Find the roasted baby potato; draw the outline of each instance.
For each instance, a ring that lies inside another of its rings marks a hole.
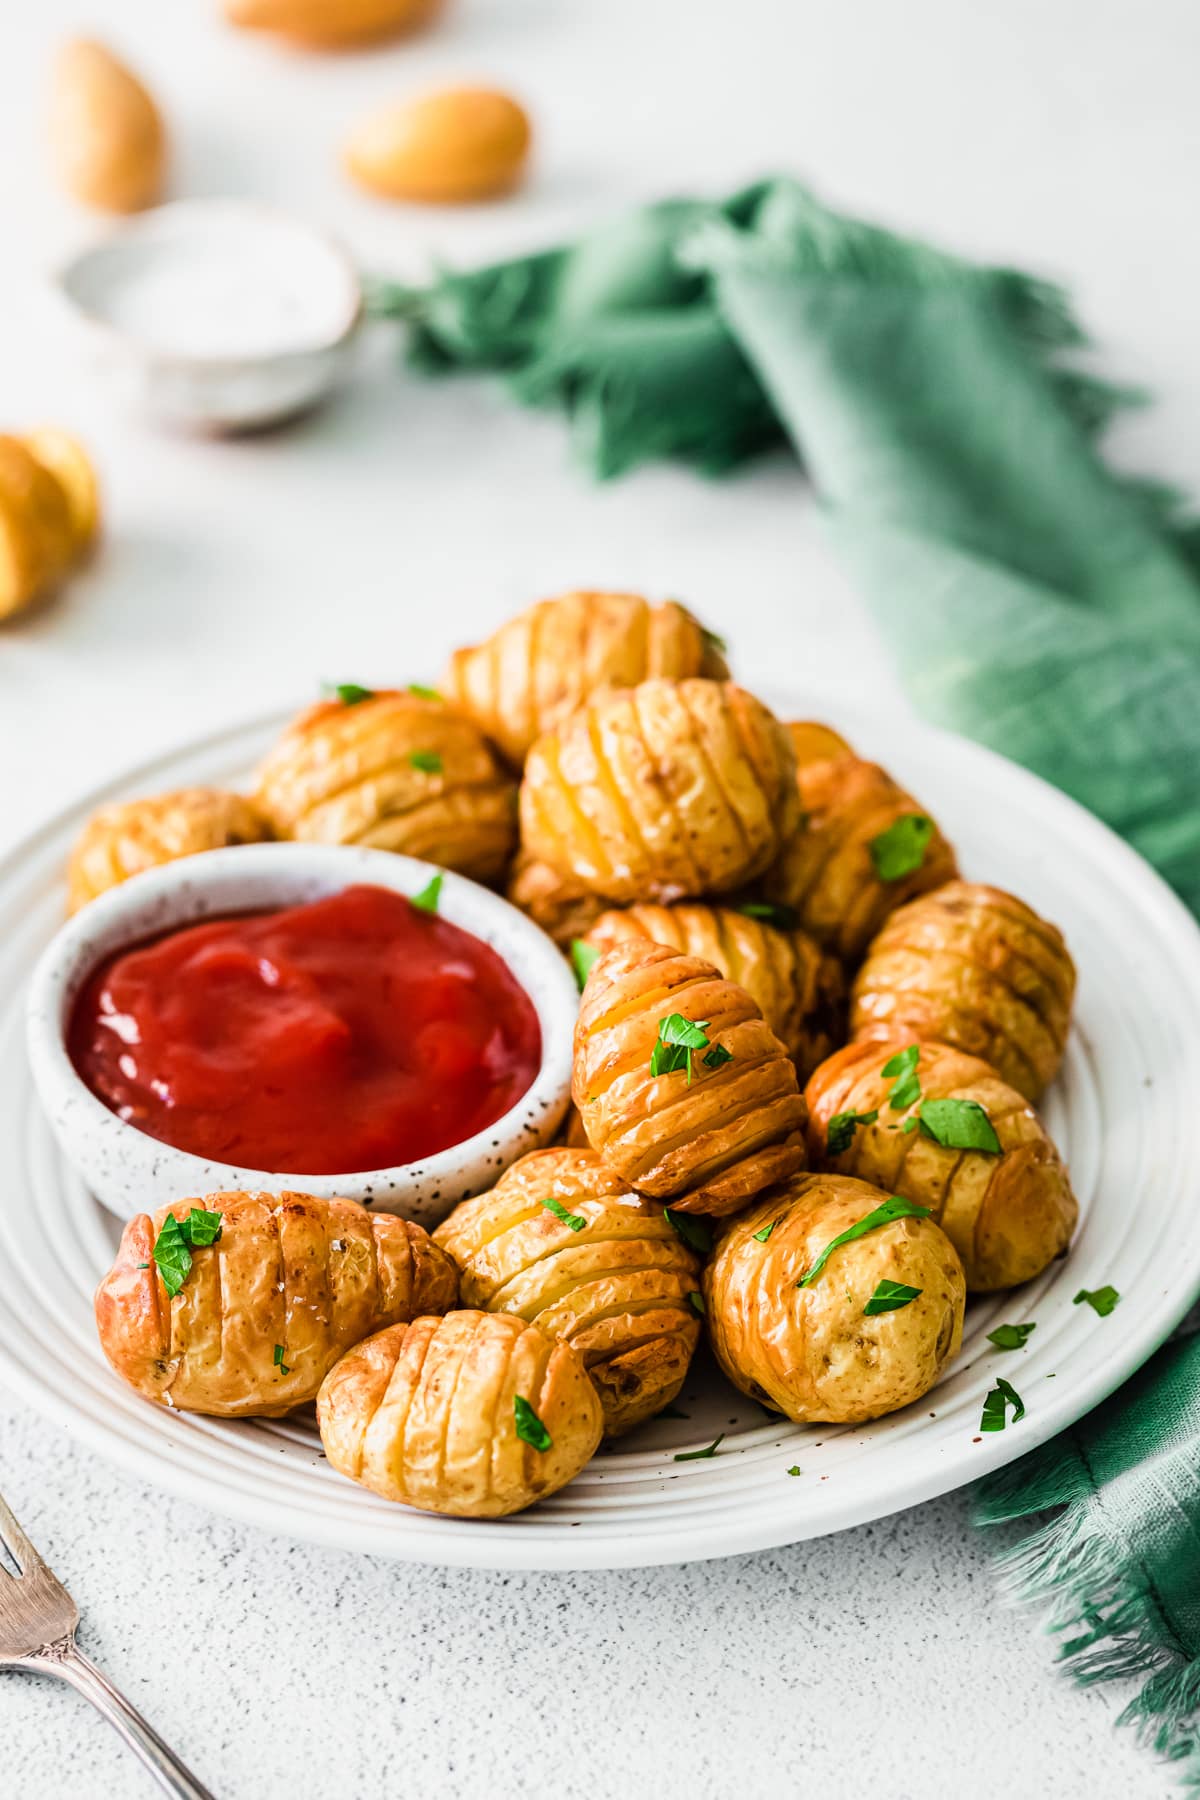
[[[727,679],[728,671],[718,640],[674,600],[654,606],[637,594],[577,591],[537,603],[504,624],[480,645],[456,650],[443,679],[444,691],[502,750],[512,764],[520,768],[535,738],[557,727],[589,697],[602,688],[631,688],[651,677]]]
[[[958,872],[953,851],[927,813],[879,767],[858,757],[835,732],[811,721],[788,727],[797,759],[797,781],[803,823],[789,836],[764,885],[771,897],[794,908],[800,923],[818,941],[850,963],[857,962],[887,916],[905,902],[951,879]]]
[[[854,1038],[932,1038],[955,1046],[989,1063],[1011,1087],[1035,1103],[1058,1071],[1066,1048],[1075,984],[1075,969],[1060,932],[1012,895],[986,885],[953,881],[905,907],[891,917],[872,943],[852,989],[851,1033]]]
[[[706,961],[746,991],[794,1061],[801,1081],[845,1038],[845,983],[840,964],[803,931],[781,928],[740,908],[685,902],[669,908],[647,904],[603,913],[583,936],[586,943],[602,951],[620,942],[642,936]]]
[[[74,847],[68,866],[68,909],[73,913],[103,892],[138,873],[185,856],[223,847],[256,842],[271,836],[265,821],[242,795],[199,786],[101,808],[90,817]]]
[[[790,738],[772,714],[741,687],[716,681],[651,679],[631,689],[598,695],[559,728],[540,737],[529,752],[520,797],[522,840],[527,852],[590,890],[617,902],[663,901],[730,891],[764,871],[796,828],[799,808]]]
[[[565,950],[575,938],[581,938],[606,907],[606,902],[544,863],[535,861],[519,849],[506,888],[506,898],[524,912]]]
[[[572,1092],[590,1145],[629,1186],[680,1211],[719,1215],[741,1208],[764,1187],[804,1167],[805,1108],[792,1063],[748,994],[707,962],[646,940],[632,939],[616,946],[593,964],[585,987],[575,1037]]]
[[[416,1225],[395,1216],[369,1213],[356,1203],[301,1194],[222,1192],[131,1219],[123,1233],[117,1259],[96,1290],[95,1311],[101,1346],[114,1370],[147,1399],[179,1410],[226,1416],[278,1416],[314,1398],[327,1372],[348,1347],[384,1325],[450,1309],[458,1303],[457,1271],[448,1256]],[[184,1228],[194,1209],[219,1216],[219,1236],[211,1244],[182,1252],[191,1264],[173,1298],[166,1277],[174,1284],[179,1264],[157,1264],[180,1233],[165,1226],[169,1214]]]
[[[711,1341],[720,1366],[739,1389],[798,1423],[861,1423],[903,1407],[924,1395],[960,1348],[965,1298],[963,1270],[951,1241],[931,1219],[898,1216],[835,1248],[815,1276],[809,1274],[830,1242],[869,1217],[889,1197],[864,1182],[836,1173],[792,1177],[728,1225],[704,1274],[704,1290]]]
[[[318,1425],[329,1462],[340,1472],[386,1498],[426,1511],[463,1517],[494,1518],[517,1512],[564,1486],[587,1464],[601,1440],[601,1405],[580,1356],[566,1342],[554,1342],[521,1319],[503,1313],[456,1311],[387,1328],[348,1351],[325,1379],[317,1399]]]
[[[356,697],[323,702],[299,716],[268,756],[259,771],[256,801],[278,836],[316,842],[364,844],[423,858],[486,882],[502,876],[516,842],[515,789],[473,722],[443,702],[411,691],[366,692]]]
[[[460,1203],[433,1235],[459,1267],[464,1305],[513,1314],[578,1350],[601,1399],[606,1435],[618,1435],[645,1421],[674,1399],[683,1382],[699,1335],[699,1318],[688,1296],[699,1291],[700,1262],[671,1224],[661,1204],[637,1196],[591,1149],[535,1150],[511,1166],[491,1192]]]
[[[986,1063],[951,1047],[925,1040],[914,1046],[901,1039],[852,1043],[820,1066],[808,1083],[810,1161],[863,1179],[926,1207],[951,1239],[963,1263],[969,1292],[1005,1288],[1031,1279],[1067,1248],[1079,1213],[1064,1164],[1032,1107]],[[920,1093],[895,1110],[887,1103],[904,1076],[882,1074],[893,1058],[915,1051]]]

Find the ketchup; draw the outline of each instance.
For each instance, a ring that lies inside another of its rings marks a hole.
[[[541,1059],[540,1027],[533,1004],[500,958],[478,939],[387,889],[361,884],[314,903],[286,910],[224,918],[179,930],[106,960],[89,978],[72,1012],[67,1041],[72,1062],[89,1089],[113,1112],[153,1137],[200,1156],[268,1172],[326,1174],[357,1172],[415,1161],[461,1142],[500,1118],[532,1085]]]

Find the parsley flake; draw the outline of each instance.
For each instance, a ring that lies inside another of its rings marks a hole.
[[[999,1350],[1010,1351],[1021,1349],[1036,1327],[1034,1322],[1017,1324],[1003,1323],[987,1334],[987,1340]]]
[[[522,1395],[515,1395],[514,1400],[514,1414],[517,1436],[537,1450],[544,1452],[550,1449],[553,1441],[548,1430],[528,1401]]]
[[[919,1114],[921,1132],[943,1147],[997,1154],[1001,1152],[1001,1145],[986,1109],[974,1100],[926,1098],[922,1103]]]
[[[444,878],[440,870],[418,894],[410,896],[410,904],[418,909],[432,913],[438,913],[439,900]]]
[[[716,1068],[733,1060],[733,1054],[724,1045],[716,1044],[706,1051],[702,1059],[705,1067]]]
[[[1074,1298],[1073,1304],[1087,1303],[1099,1317],[1105,1317],[1111,1314],[1120,1299],[1119,1291],[1107,1284],[1095,1290],[1081,1289]]]
[[[703,1318],[706,1313],[706,1305],[703,1294],[694,1290],[688,1293],[688,1299],[694,1311]]]
[[[439,691],[432,687],[416,683],[409,683],[408,692],[415,696],[429,701],[440,702],[442,697]]]
[[[588,944],[581,939],[576,938],[571,940],[570,951],[570,959],[580,991],[584,988],[592,968],[601,953],[600,949],[596,946]]]
[[[429,750],[419,749],[411,752],[408,758],[410,765],[419,772],[436,775],[443,772],[443,760],[440,754]]]
[[[748,901],[738,906],[736,910],[745,916],[770,924],[781,930],[795,930],[800,922],[795,908],[786,904],[766,901]]]
[[[721,1433],[710,1445],[695,1451],[675,1454],[673,1460],[682,1461],[705,1459],[713,1457],[716,1453],[719,1445],[724,1439],[725,1433]]]
[[[878,1110],[860,1112],[849,1110],[834,1114],[828,1123],[826,1138],[826,1155],[834,1156],[844,1153],[850,1146],[859,1125],[870,1125],[878,1119]]]
[[[792,1465],[787,1471],[788,1476],[793,1477],[797,1477],[801,1475],[801,1468],[797,1465]]]
[[[194,1208],[183,1221],[177,1220],[173,1212],[168,1212],[154,1243],[152,1255],[169,1297],[174,1298],[181,1290],[192,1268],[192,1247],[206,1247],[218,1241],[222,1230],[222,1216],[220,1212],[209,1212],[202,1208]]]
[[[922,814],[906,814],[897,819],[890,827],[870,841],[869,849],[876,874],[881,881],[888,883],[900,880],[921,868],[935,829],[932,820]]]
[[[918,1044],[913,1043],[889,1059],[880,1071],[884,1078],[895,1078],[887,1103],[891,1111],[900,1111],[912,1105],[921,1096],[921,1085],[917,1070],[920,1052]]]
[[[776,1219],[771,1221],[759,1230],[752,1234],[753,1239],[762,1243],[766,1243],[780,1221]]]
[[[692,1021],[680,1014],[674,1013],[660,1019],[658,1023],[658,1038],[651,1055],[650,1072],[655,1077],[685,1069],[689,1087],[693,1076],[693,1054],[695,1050],[708,1048],[710,1041],[707,1035],[708,1020]]]
[[[718,633],[706,627],[701,627],[702,635],[709,648],[722,655],[727,655],[729,647],[727,641]]]
[[[587,1221],[584,1216],[568,1211],[558,1200],[552,1197],[545,1197],[540,1202],[541,1206],[546,1209],[574,1232],[580,1231],[586,1228]]]
[[[713,1247],[710,1228],[701,1220],[664,1206],[664,1218],[679,1238],[692,1249],[703,1255],[710,1253]]]
[[[984,1401],[979,1430],[986,1432],[1004,1431],[1007,1423],[1006,1408],[1010,1405],[1013,1409],[1012,1423],[1016,1423],[1025,1416],[1025,1406],[1019,1395],[1007,1380],[999,1378],[995,1386],[988,1393]]]
[[[322,683],[322,691],[328,697],[335,698],[346,706],[354,706],[375,697],[375,690],[353,683],[344,683],[338,684]]]
[[[274,1350],[274,1364],[280,1371],[285,1376],[291,1372],[291,1367],[284,1362],[285,1346],[275,1343]]]
[[[834,1251],[840,1247],[865,1235],[872,1230],[904,1217],[930,1217],[930,1209],[913,1203],[900,1196],[891,1196],[856,1223],[830,1241],[822,1250],[815,1261],[795,1285],[799,1288],[809,1287],[819,1274]]]
[[[864,1316],[875,1316],[888,1312],[902,1309],[918,1297],[923,1290],[883,1278],[863,1308]]]

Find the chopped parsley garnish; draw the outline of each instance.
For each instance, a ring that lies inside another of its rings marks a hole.
[[[797,1465],[792,1465],[787,1471],[788,1476],[793,1477],[797,1477],[801,1475],[801,1468]]]
[[[752,1234],[753,1239],[762,1243],[766,1243],[780,1221],[776,1219],[771,1221],[759,1230]]]
[[[439,691],[431,687],[416,683],[409,683],[407,691],[416,697],[431,701],[440,702],[442,697]]]
[[[137,1268],[140,1270],[145,1270],[149,1269],[150,1265],[148,1261],[138,1263]]]
[[[1001,1149],[1000,1142],[985,1108],[974,1100],[926,1098],[922,1103],[919,1115],[921,1132],[944,1147],[998,1154]]]
[[[1088,1303],[1099,1317],[1105,1317],[1111,1314],[1120,1299],[1119,1291],[1107,1284],[1095,1290],[1081,1289],[1074,1298],[1073,1304]]]
[[[706,627],[702,627],[702,635],[707,645],[721,655],[727,655],[729,646],[727,642],[721,635]]]
[[[878,1110],[860,1112],[849,1110],[834,1114],[827,1125],[826,1153],[831,1156],[840,1155],[849,1148],[858,1125],[870,1125],[878,1119]]]
[[[865,1235],[872,1230],[904,1217],[930,1217],[930,1209],[913,1203],[900,1196],[891,1196],[856,1223],[835,1237],[825,1246],[811,1266],[795,1285],[801,1288],[810,1286],[819,1274],[834,1251],[840,1247]]]
[[[429,750],[419,749],[411,752],[408,758],[410,765],[419,772],[436,775],[443,772],[443,760],[440,754]]]
[[[704,1065],[711,1068],[717,1068],[728,1062],[733,1060],[732,1053],[725,1046],[718,1044],[711,1047],[702,1058]]]
[[[918,1044],[914,1043],[892,1057],[883,1066],[881,1073],[884,1078],[895,1078],[887,1103],[891,1111],[900,1111],[912,1105],[921,1096],[921,1085],[917,1069],[920,1053]]]
[[[688,1299],[694,1311],[702,1317],[706,1315],[706,1305],[703,1294],[694,1290],[688,1293]]]
[[[1010,1351],[1021,1349],[1036,1327],[1034,1322],[1016,1324],[1003,1323],[987,1334],[987,1340],[999,1350]]]
[[[675,1454],[674,1460],[681,1461],[705,1459],[713,1457],[724,1438],[725,1433],[720,1433],[712,1443],[704,1448],[695,1451]]]
[[[587,1221],[584,1216],[568,1211],[558,1200],[552,1197],[546,1197],[541,1200],[540,1204],[574,1232],[580,1231],[586,1228]]]
[[[323,692],[330,697],[334,697],[346,706],[353,706],[375,697],[375,690],[353,683],[343,683],[339,684],[323,683]]]
[[[1025,1406],[1019,1395],[1007,1380],[999,1378],[995,1386],[988,1393],[984,1401],[979,1430],[986,1432],[1003,1431],[1006,1427],[1007,1422],[1006,1408],[1010,1405],[1013,1409],[1012,1424],[1018,1422],[1025,1414]]]
[[[285,1347],[277,1343],[274,1347],[274,1364],[280,1371],[282,1375],[287,1376],[291,1371],[290,1366],[284,1362]]]
[[[772,925],[781,930],[794,930],[798,924],[798,915],[795,909],[787,904],[765,901],[748,901],[738,906],[736,910],[746,916]]]
[[[711,1046],[707,1034],[708,1020],[691,1021],[676,1012],[659,1020],[657,1041],[652,1052],[650,1063],[650,1074],[655,1077],[686,1069],[688,1086],[693,1080],[693,1052],[704,1049],[709,1051],[704,1060],[706,1066],[716,1067],[733,1058],[721,1045]]]
[[[864,1316],[873,1316],[901,1309],[909,1304],[919,1296],[923,1290],[883,1278],[863,1308]]]
[[[410,904],[418,909],[433,913],[438,911],[439,900],[444,878],[440,870],[419,893],[410,897]]]
[[[553,1447],[551,1435],[528,1401],[522,1395],[515,1395],[514,1400],[514,1413],[517,1436],[536,1449],[543,1452]]]
[[[570,951],[570,959],[580,991],[582,992],[592,968],[601,953],[598,947],[585,943],[582,939],[576,938],[571,940]]]
[[[908,814],[902,816],[883,832],[871,840],[869,848],[876,874],[881,881],[890,883],[902,879],[920,869],[935,829],[932,820],[922,814]]]
[[[679,1238],[691,1248],[701,1254],[708,1254],[712,1249],[712,1238],[710,1228],[701,1220],[665,1206],[664,1217]]]
[[[192,1265],[192,1248],[206,1247],[218,1241],[222,1230],[222,1214],[194,1207],[183,1221],[177,1220],[173,1212],[168,1212],[154,1243],[152,1255],[169,1297],[173,1298],[180,1292],[190,1273]]]

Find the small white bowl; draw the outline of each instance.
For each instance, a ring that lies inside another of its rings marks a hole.
[[[35,968],[28,1003],[28,1046],[36,1089],[60,1148],[99,1200],[120,1218],[220,1190],[294,1191],[359,1200],[433,1228],[461,1198],[486,1190],[519,1155],[550,1142],[568,1105],[573,1031],[579,1002],[575,982],[559,950],[541,930],[506,901],[464,877],[444,871],[439,914],[486,943],[503,959],[536,1008],[542,1036],[542,1060],[532,1086],[504,1116],[463,1143],[412,1164],[340,1175],[283,1174],[214,1162],[164,1143],[121,1119],[92,1094],[73,1067],[64,1044],[73,1003],[90,972],[109,954],[171,929],[214,916],[307,903],[362,882],[414,896],[439,872],[428,863],[384,851],[351,847],[271,843],[205,852],[138,875],[93,901],[56,934]]]
[[[56,287],[77,323],[85,326],[106,373],[127,405],[170,427],[209,432],[233,432],[262,428],[301,413],[325,396],[346,370],[362,312],[361,285],[349,257],[334,241],[302,221],[252,202],[224,200],[179,202],[148,211],[75,257],[58,275]]]

